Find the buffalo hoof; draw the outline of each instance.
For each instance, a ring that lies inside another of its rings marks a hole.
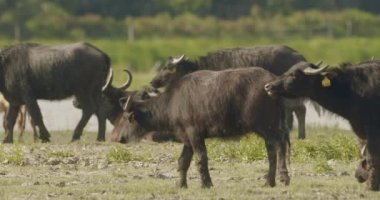
[[[13,143],[13,139],[9,139],[7,138],[3,140],[3,143]]]
[[[290,177],[287,175],[281,175],[280,180],[280,182],[284,183],[285,186],[288,186],[290,183]]]
[[[275,187],[276,183],[275,184],[275,179],[269,179],[269,178],[265,181],[267,182],[263,185],[266,187],[269,187],[267,186],[271,187]]]
[[[80,138],[72,138],[71,142],[75,142],[80,140]]]
[[[179,188],[183,188],[186,189],[188,187],[186,182],[178,182],[177,185]]]
[[[205,182],[207,183],[202,183],[202,188],[206,188],[204,189],[208,188],[211,188],[213,186],[212,182]]]
[[[41,142],[43,143],[47,143],[51,141],[50,140],[49,138],[41,138]]]
[[[380,187],[379,189],[379,184],[370,184],[369,182],[367,189],[371,191],[379,191]]]
[[[101,142],[105,142],[105,138],[97,138],[97,141]]]

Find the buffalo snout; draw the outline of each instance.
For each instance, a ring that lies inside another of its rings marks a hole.
[[[355,172],[355,177],[359,183],[363,183],[363,182],[367,181],[367,180],[369,176],[367,167],[367,163],[366,159],[362,159],[359,164]]]
[[[275,95],[274,92],[274,88],[272,83],[267,83],[269,84],[265,84],[264,88],[268,95],[270,96],[274,96]]]

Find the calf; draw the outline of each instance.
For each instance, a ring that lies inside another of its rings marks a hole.
[[[261,68],[252,67],[217,71],[211,71],[203,70],[188,74],[178,80],[177,84],[170,85],[160,96],[143,101],[135,100],[134,96],[130,96],[125,104],[126,115],[130,120],[132,125],[127,135],[127,140],[133,137],[141,138],[150,131],[163,131],[174,136],[178,140],[184,143],[182,152],[178,162],[180,177],[179,187],[187,187],[186,175],[194,153],[198,158],[197,165],[200,173],[202,186],[207,188],[213,186],[208,169],[208,160],[205,142],[205,138],[218,137],[232,137],[251,132],[255,132],[264,139],[269,159],[269,171],[266,177],[266,185],[275,186],[275,177],[277,163],[279,168],[282,180],[287,186],[290,181],[286,164],[286,154],[289,149],[289,131],[284,121],[284,106],[281,98],[270,98],[263,89],[265,83],[274,79],[275,75]]]

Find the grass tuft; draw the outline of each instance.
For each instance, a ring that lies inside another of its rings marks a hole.
[[[127,148],[123,147],[118,145],[118,146],[111,148],[106,155],[106,160],[111,163],[125,163],[134,160],[134,158],[130,152],[129,152]]]
[[[21,165],[24,158],[24,155],[20,147],[18,146],[12,146],[11,148],[7,149],[4,148],[0,149],[0,162],[5,163],[7,163],[15,165]]]

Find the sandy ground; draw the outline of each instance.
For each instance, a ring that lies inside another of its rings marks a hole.
[[[73,107],[72,103],[72,99],[68,99],[61,101],[42,101],[42,100],[38,102],[40,106],[43,116],[45,124],[48,129],[52,131],[61,130],[73,130],[79,120],[81,115],[81,111]],[[339,117],[328,112],[324,112],[320,117],[310,103],[306,103],[307,109],[306,123],[309,125],[322,126],[333,126],[344,129],[350,129],[350,127],[346,120]],[[97,120],[94,114],[84,130],[91,131],[97,131]],[[110,123],[107,122],[107,131],[111,131],[113,127]],[[26,129],[31,130],[30,124],[28,123]],[[2,115],[0,119],[2,122]],[[297,123],[296,119],[294,123]]]

